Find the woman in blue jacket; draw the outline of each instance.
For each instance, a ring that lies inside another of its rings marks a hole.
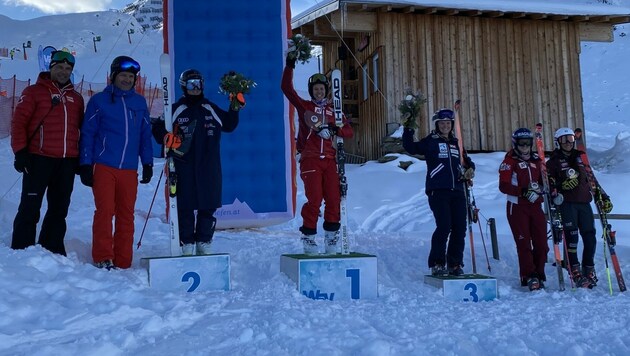
[[[434,114],[432,118],[434,129],[429,135],[418,142],[413,142],[414,130],[410,128],[405,128],[403,134],[403,147],[408,153],[424,155],[427,165],[426,192],[436,223],[436,228],[432,236],[431,249],[428,260],[428,264],[433,275],[463,275],[463,253],[465,245],[467,206],[465,192],[467,181],[471,179],[474,174],[474,163],[465,155],[465,167],[461,167],[458,140],[453,136],[454,112],[448,109],[441,109]]]

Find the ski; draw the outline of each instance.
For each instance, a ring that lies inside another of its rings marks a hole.
[[[167,174],[166,185],[167,183],[168,197],[167,215],[168,217],[170,244],[170,250],[171,256],[180,256],[182,252],[180,245],[178,221],[177,202],[176,194],[177,176],[173,157],[169,149],[165,147],[164,151],[165,157],[165,170]],[[163,109],[166,131],[173,132],[172,99],[173,90],[171,79],[171,66],[169,54],[163,53],[160,57],[160,69],[162,85],[163,101]]]
[[[541,173],[543,184],[543,193],[545,214],[550,225],[553,244],[555,263],[558,276],[559,288],[560,292],[565,290],[564,274],[563,270],[562,255],[560,248],[560,243],[562,242],[566,245],[560,214],[557,208],[553,203],[550,192],[551,192],[548,178],[545,158],[544,143],[542,133],[542,123],[537,123],[535,131],[535,138],[537,153],[541,161]]]
[[[464,190],[467,203],[467,220],[469,239],[471,254],[471,260],[473,273],[477,274],[476,263],[476,259],[474,245],[473,221],[475,223],[478,209],[476,208],[474,200],[472,197],[472,180],[465,180],[463,184],[465,185]],[[458,140],[458,147],[460,163],[460,175],[463,178],[465,160],[464,157],[464,144],[461,129],[460,117],[459,113],[461,105],[461,101],[459,99],[455,101],[453,109],[455,117],[454,123],[455,134]]]
[[[610,294],[612,294],[612,282],[610,278],[610,272],[607,258],[606,257],[606,248],[608,251],[613,267],[614,273],[616,277],[620,292],[626,291],[626,287],[617,254],[615,249],[616,243],[616,232],[612,230],[612,225],[608,222],[607,215],[602,209],[601,203],[605,192],[596,179],[588,158],[584,142],[582,136],[582,129],[575,129],[576,147],[581,153],[580,158],[587,174],[587,178],[599,217],[600,222],[602,226],[602,236],[604,244],[604,257],[608,280]]]
[[[337,151],[336,157],[339,177],[341,198],[340,203],[340,224],[341,250],[343,255],[348,255],[350,252],[349,240],[347,228],[347,209],[346,205],[347,191],[347,179],[345,175],[345,162],[346,158],[344,148],[344,142],[343,138],[337,135],[336,137]],[[334,69],[331,74],[333,101],[333,105],[335,117],[335,125],[340,129],[343,125],[342,86],[341,69]]]

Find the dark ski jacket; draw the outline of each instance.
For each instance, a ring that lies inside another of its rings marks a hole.
[[[128,169],[137,170],[139,157],[143,165],[152,164],[153,160],[151,136],[151,125],[146,100],[133,89],[127,90],[122,90],[110,84],[103,91],[96,94],[89,100],[81,130],[80,147],[80,165],[90,165],[97,163],[119,169]]]
[[[424,156],[427,164],[426,189],[426,193],[428,196],[432,190],[449,190],[464,191],[464,181],[460,179],[460,162],[457,138],[451,135],[447,139],[433,132],[418,142],[413,141],[414,130],[405,128],[403,132],[403,146],[406,151],[411,154],[418,154]],[[471,159],[464,152],[465,168],[476,168]]]
[[[181,209],[192,210],[203,210],[216,209],[222,206],[222,173],[220,151],[221,132],[233,132],[239,124],[239,112],[231,110],[225,111],[204,97],[199,100],[190,99],[184,96],[173,105],[173,131],[183,137],[182,148],[185,152],[180,156],[175,156],[175,165],[177,176],[177,202]],[[154,137],[161,143],[166,132],[164,121],[158,121],[153,126]]]
[[[552,153],[550,158],[547,163],[548,175],[551,183],[559,192],[563,194],[564,201],[574,203],[590,203],[592,199],[587,173],[582,160],[581,156],[584,152],[573,148],[568,156],[562,153],[560,149],[555,149]],[[571,190],[562,190],[562,182],[567,179],[567,171],[572,167],[578,174],[578,186]]]

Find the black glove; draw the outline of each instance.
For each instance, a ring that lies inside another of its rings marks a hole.
[[[142,184],[146,184],[149,183],[153,175],[153,173],[152,164],[144,164],[142,170],[142,180],[140,180],[141,185]]]
[[[24,173],[28,174],[29,172],[31,160],[31,154],[29,153],[27,148],[23,148],[15,153],[14,167],[16,171],[20,173]]]
[[[296,60],[296,58],[289,58],[287,55],[286,62],[286,66],[291,68],[295,68]]]
[[[92,187],[93,185],[93,169],[92,165],[81,165],[79,168],[79,173],[82,184],[88,187]]]

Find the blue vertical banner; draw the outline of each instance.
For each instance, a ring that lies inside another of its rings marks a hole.
[[[287,105],[280,86],[287,44],[288,0],[242,0],[220,1],[194,0],[164,0],[164,26],[165,47],[170,56],[175,97],[179,98],[183,93],[177,82],[180,73],[191,68],[201,71],[205,80],[205,96],[225,110],[230,106],[227,96],[219,93],[219,82],[225,73],[235,71],[256,82],[256,86],[245,96],[247,104],[241,111],[239,125],[234,132],[222,134],[221,151],[223,174],[223,207],[216,212],[218,228],[251,227],[270,225],[288,221],[294,217],[296,188],[295,189],[292,126],[289,121]]]

